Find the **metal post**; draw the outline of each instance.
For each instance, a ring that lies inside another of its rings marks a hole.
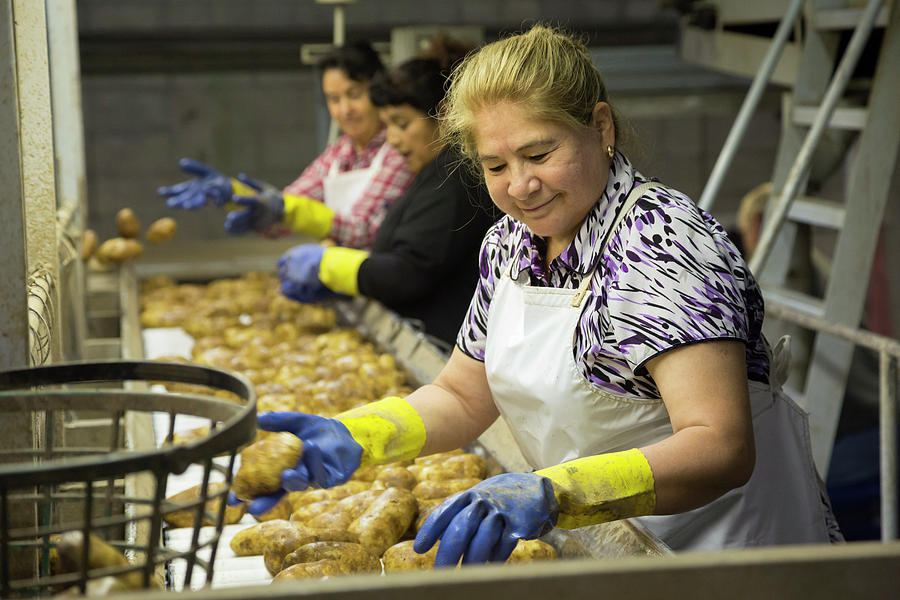
[[[885,350],[880,355],[880,387],[879,410],[880,436],[880,473],[881,495],[881,538],[884,542],[898,539],[897,425],[896,388],[897,381],[896,362]]]
[[[801,182],[806,180],[814,151],[831,117],[837,102],[841,97],[852,74],[868,39],[883,0],[870,0],[852,37],[823,99],[815,119],[793,164],[781,193],[771,211],[769,219],[764,225],[758,245],[750,261],[749,268],[755,274],[759,274],[772,249],[778,233],[784,221],[791,203],[798,193]]]
[[[754,79],[714,166],[712,172],[700,197],[699,206],[702,210],[710,211],[726,174],[736,153],[755,110],[777,64],[787,40],[804,4],[804,0],[793,0],[781,21],[765,57]]]

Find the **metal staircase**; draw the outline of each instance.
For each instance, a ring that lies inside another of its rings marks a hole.
[[[900,0],[888,1],[791,0],[780,23],[748,95],[701,198],[700,206],[709,211],[763,88],[774,75],[783,80],[793,74],[790,92],[784,93],[782,130],[772,181],[774,191],[766,210],[760,240],[749,266],[761,284],[767,303],[787,305],[803,314],[857,329],[862,315],[875,250],[888,199],[888,188],[896,166],[900,135]],[[810,427],[816,464],[823,478],[827,471],[847,381],[854,344],[846,339],[823,332],[801,335],[799,351],[804,372],[790,380],[798,388],[792,393],[810,414]],[[850,141],[849,150],[840,153],[846,173],[843,200],[806,197],[813,158],[824,136],[840,132]],[[806,277],[792,282],[789,272],[809,256],[809,233],[813,227],[834,230],[837,239],[824,289],[817,295]],[[872,51],[872,30],[880,30],[881,42],[872,79],[855,77],[864,50]],[[706,35],[724,48],[735,34],[722,31],[689,32],[702,41]],[[770,340],[793,327],[783,321],[767,319],[766,333]],[[713,2],[724,16],[738,3]],[[772,3],[763,1],[758,10],[772,10]],[[704,62],[709,65],[715,53],[706,52]],[[741,2],[744,20],[750,5]],[[734,49],[720,54],[735,56]],[[786,41],[793,31],[793,45]]]

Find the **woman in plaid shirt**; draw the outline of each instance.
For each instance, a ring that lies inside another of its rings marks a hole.
[[[401,155],[386,142],[385,130],[368,95],[369,82],[375,74],[383,71],[383,66],[376,52],[364,42],[337,49],[319,62],[323,89],[331,116],[343,134],[308,166],[296,180],[281,191],[241,174],[236,180],[223,175],[203,164],[189,159],[180,161],[181,168],[197,178],[172,186],[160,188],[159,194],[168,197],[167,205],[174,208],[198,209],[210,200],[221,206],[228,201],[234,205],[226,218],[225,227],[230,233],[241,234],[251,230],[267,234],[282,225],[295,232],[318,239],[329,238],[340,245],[355,248],[369,248],[390,206],[403,194],[413,177]]]

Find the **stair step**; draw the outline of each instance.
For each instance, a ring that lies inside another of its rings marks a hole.
[[[821,198],[803,197],[797,197],[791,204],[788,214],[788,218],[796,222],[838,230],[843,227],[846,211],[842,203]]]
[[[836,107],[833,112],[828,126],[834,129],[853,130],[859,131],[863,129],[865,125],[868,113],[867,109],[863,107]],[[813,122],[819,109],[819,106],[807,105],[795,105],[791,112],[793,122],[798,125],[810,126]]]
[[[844,8],[842,9],[827,9],[814,11],[812,18],[812,26],[819,30],[850,30],[855,29],[861,18],[864,9],[860,8]],[[882,28],[886,27],[888,20],[888,6],[884,6],[879,10],[874,23],[875,28]]]
[[[762,290],[765,302],[776,302],[803,313],[813,316],[824,318],[825,312],[825,302],[823,299],[800,292],[786,288],[776,287],[763,287]]]

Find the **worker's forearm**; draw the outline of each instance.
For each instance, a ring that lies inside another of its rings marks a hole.
[[[755,449],[751,442],[749,448],[744,441],[746,437],[720,434],[705,426],[688,427],[657,443],[641,448],[654,474],[657,501],[655,514],[673,514],[697,508],[714,500],[729,490],[745,484],[752,473],[755,460]]]
[[[418,389],[407,398],[422,418],[426,429],[426,440],[422,451],[423,455],[448,451],[467,445],[473,441],[496,420],[499,414],[494,405],[477,407],[463,401],[454,392],[437,384],[429,384]]]

